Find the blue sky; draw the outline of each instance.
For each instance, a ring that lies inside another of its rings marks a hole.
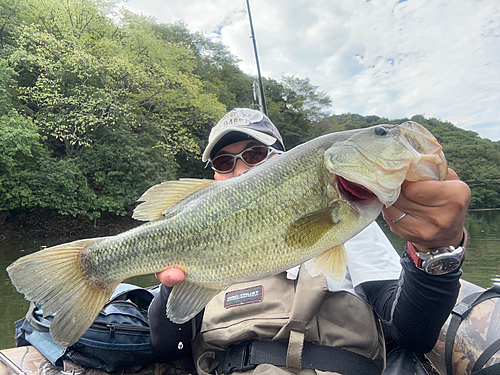
[[[477,132],[481,137],[500,141],[500,0],[317,0],[313,1],[293,0],[249,0],[263,76],[279,80],[284,75],[291,75],[301,78],[309,77],[312,83],[328,93],[333,100],[332,113],[357,113],[363,115],[376,115],[390,119],[408,117],[418,114],[451,122],[457,126]],[[124,5],[133,12],[155,17],[158,22],[168,23],[181,20],[193,31],[198,31],[226,45],[231,53],[241,59],[240,68],[248,74],[257,75],[245,0],[128,0]]]

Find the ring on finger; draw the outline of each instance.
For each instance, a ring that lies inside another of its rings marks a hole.
[[[407,214],[406,212],[403,212],[400,216],[393,220],[391,221],[394,223],[396,223],[403,219]]]

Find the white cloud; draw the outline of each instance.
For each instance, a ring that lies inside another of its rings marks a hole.
[[[312,83],[327,91],[333,100],[333,113],[351,112],[366,115],[374,114],[389,118],[410,117],[416,113],[449,121],[460,127],[476,131],[483,137],[500,141],[500,1],[496,0],[371,0],[318,0],[309,2],[301,0],[250,0],[251,9],[262,73],[266,77],[280,79],[283,74],[294,75],[301,78],[309,77]],[[227,44],[231,53],[242,59],[240,66],[247,73],[256,75],[256,68],[245,0],[171,0],[164,2],[153,0],[129,0],[128,8],[135,12],[155,16],[159,22],[184,21],[192,31],[200,31]]]

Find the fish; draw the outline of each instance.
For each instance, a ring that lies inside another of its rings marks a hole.
[[[384,204],[390,206],[398,199],[403,182],[430,179],[443,180],[447,174],[447,163],[441,146],[430,132],[417,123],[409,121],[399,125],[386,124],[324,135],[296,147],[234,178],[224,181],[204,179],[184,179],[163,182],[145,191],[132,217],[146,223],[114,236],[81,240],[54,246],[20,258],[7,267],[7,271],[15,288],[29,300],[41,304],[46,316],[55,314],[49,331],[62,348],[73,345],[88,329],[119,283],[129,277],[161,271],[176,266],[185,272],[185,280],[173,287],[166,308],[167,315],[172,322],[180,324],[189,320],[204,308],[214,296],[232,284],[267,277],[307,262],[311,274],[321,272],[334,280],[342,280],[346,272],[345,242],[360,232],[378,217]]]

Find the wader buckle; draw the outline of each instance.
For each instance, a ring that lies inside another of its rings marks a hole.
[[[252,341],[246,341],[236,345],[229,345],[224,352],[217,368],[216,373],[219,375],[228,375],[236,371],[246,371],[254,369],[257,366],[254,364],[249,364],[250,352]]]

